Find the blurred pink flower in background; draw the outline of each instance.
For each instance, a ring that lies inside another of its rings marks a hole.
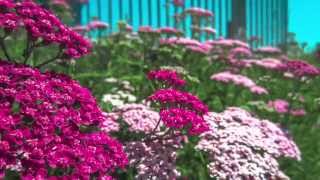
[[[260,95],[263,94],[268,94],[268,91],[264,88],[260,86],[257,85],[254,81],[247,77],[243,75],[238,74],[234,74],[228,71],[224,71],[216,74],[213,74],[210,78],[210,79],[221,82],[226,83],[232,83],[236,85],[242,86],[248,88],[252,93]]]
[[[180,7],[184,6],[184,2],[185,4],[184,0],[173,0],[173,3],[175,6],[179,6]]]
[[[297,116],[297,117],[301,116],[305,116],[306,115],[306,111],[303,109],[294,109],[290,111],[290,114],[293,116]]]
[[[285,100],[279,99],[275,99],[277,100],[270,101],[268,102],[268,106],[274,108],[275,111],[279,113],[287,113],[289,110],[289,103]]]
[[[95,20],[91,21],[88,25],[89,29],[92,30],[96,29],[103,30],[108,28],[109,26],[109,24],[99,20]]]
[[[213,13],[211,11],[204,9],[196,7],[193,7],[186,9],[184,12],[188,14],[191,14],[192,16],[205,17],[212,17],[213,15]]]
[[[255,50],[257,53],[261,53],[276,54],[280,54],[283,52],[278,48],[268,46],[266,47],[262,47]]]

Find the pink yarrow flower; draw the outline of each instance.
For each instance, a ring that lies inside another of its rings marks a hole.
[[[215,74],[213,74],[210,79],[221,82],[226,83],[232,83],[236,85],[242,86],[248,88],[252,93],[260,95],[263,94],[268,94],[268,91],[264,88],[260,86],[259,86],[253,81],[247,77],[239,74],[234,74],[228,71],[224,71],[226,72],[222,72]]]
[[[22,179],[48,179],[49,170],[72,168],[74,170],[69,173],[65,172],[59,177],[69,179],[89,179],[94,174],[101,178],[105,177],[112,173],[117,168],[124,168],[127,163],[127,158],[120,143],[110,137],[107,133],[100,131],[103,125],[105,118],[102,113],[95,100],[90,93],[88,89],[82,87],[75,81],[64,75],[49,72],[43,73],[36,69],[20,65],[10,64],[0,60],[0,120],[1,148],[0,160],[1,164],[0,173],[3,173],[11,167],[16,166],[15,170],[20,174]]]
[[[176,71],[170,70],[152,70],[154,71],[150,71],[147,76],[149,80],[155,80],[163,83],[169,87],[181,87],[185,85],[186,84],[185,80],[181,79]]]
[[[286,101],[281,99],[277,99],[273,101],[269,101],[268,104],[268,106],[274,108],[275,111],[279,113],[287,113],[289,110],[289,103]]]
[[[206,152],[208,155],[209,160],[208,169],[211,176],[220,179],[236,179],[256,177],[268,177],[272,179],[282,178],[286,177],[280,169],[277,158],[284,157],[300,160],[301,157],[299,149],[292,139],[275,124],[267,120],[262,120],[254,117],[248,112],[239,108],[228,108],[227,110],[221,113],[210,113],[204,118],[210,125],[210,130],[200,136],[201,138],[196,147],[196,149]]]

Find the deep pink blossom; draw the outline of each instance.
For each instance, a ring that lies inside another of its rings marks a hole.
[[[179,108],[171,108],[167,109],[164,109],[160,111],[160,115],[161,119],[167,127],[178,129],[189,127],[188,132],[191,135],[197,135],[207,131],[209,127],[208,126],[206,122],[204,121],[203,117],[199,115],[192,111]]]
[[[186,84],[185,80],[181,79],[176,71],[171,70],[167,70],[165,69],[163,70],[154,70],[149,72],[148,75],[147,74],[149,80],[155,80],[161,82],[170,87],[181,87],[185,85]]]
[[[127,163],[127,158],[123,151],[121,144],[108,136],[105,132],[101,132],[105,118],[89,90],[82,87],[75,81],[64,75],[48,72],[42,74],[39,70],[21,65],[10,64],[0,60],[0,130],[1,138],[0,147],[1,151],[0,156],[0,171],[1,173],[10,168],[19,172],[23,179],[33,178],[42,179],[48,179],[48,167],[53,169],[62,168],[73,168],[72,172],[62,175],[67,177],[79,177],[76,179],[87,179],[91,175],[95,174],[100,177],[106,176],[119,167],[125,167]]]
[[[306,61],[298,60],[288,60],[284,62],[280,69],[287,72],[291,73],[295,76],[297,77],[308,76],[316,76],[320,75],[320,69],[311,64],[307,63]]]
[[[66,26],[55,16],[49,11],[31,1],[25,1],[13,3],[7,0],[8,1],[1,1],[0,6],[0,27],[10,31],[16,30],[19,26],[25,29],[30,39],[34,41],[38,41],[41,40],[43,45],[52,44],[50,43],[57,44],[61,48],[63,52],[65,57],[70,58],[78,58],[85,55],[89,53],[91,49],[91,45],[89,41]]]
[[[177,90],[173,89],[159,89],[150,96],[149,95],[149,100],[160,103],[161,104],[167,106],[165,105],[172,106],[179,106],[193,111],[199,114],[204,114],[208,112],[208,108],[199,98],[195,96],[190,93]]]

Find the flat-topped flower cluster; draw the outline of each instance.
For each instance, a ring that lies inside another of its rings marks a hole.
[[[284,173],[279,169],[277,158],[282,157],[292,158],[297,160],[301,159],[299,150],[295,143],[291,139],[279,126],[267,120],[261,120],[254,117],[244,110],[237,108],[230,108],[222,113],[209,113],[205,118],[210,125],[211,130],[203,134],[196,148],[207,153],[210,163],[207,165],[211,176],[221,179],[252,179],[287,179]]]
[[[18,28],[22,28],[27,31],[28,37],[33,43],[34,41],[34,46],[40,45],[57,44],[61,50],[63,55],[67,58],[78,58],[89,53],[91,49],[91,45],[89,41],[74,31],[70,28],[66,26],[53,14],[32,1],[13,2],[12,0],[1,0],[0,5],[0,27],[5,29],[9,33],[18,30]]]
[[[5,170],[10,170],[19,172],[22,178],[27,178],[36,177],[43,179],[56,175],[56,171],[65,170],[62,177],[71,178],[83,178],[88,179],[94,175],[101,178],[106,176],[119,167],[125,167],[127,163],[127,159],[120,143],[110,137],[106,133],[99,130],[102,126],[105,119],[95,100],[91,95],[89,90],[83,88],[75,81],[64,75],[47,72],[42,74],[39,70],[21,65],[14,65],[0,61],[0,128],[1,140],[0,169],[2,176]]]

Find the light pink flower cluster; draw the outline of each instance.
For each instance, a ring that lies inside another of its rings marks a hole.
[[[209,27],[205,27],[200,29],[202,30],[200,31],[203,31],[207,33],[208,34],[216,34],[216,32],[217,34],[216,29]]]
[[[196,40],[187,38],[180,38],[172,37],[170,38],[166,38],[160,39],[160,44],[173,45],[179,45],[183,46],[189,50],[193,51],[194,52],[202,54],[206,54],[210,53],[211,49],[212,49],[212,45],[206,43],[202,43]]]
[[[246,43],[239,40],[229,39],[221,39],[217,40],[208,40],[206,43],[210,44],[214,46],[219,46],[225,48],[231,48],[240,47],[250,49],[250,46]]]
[[[184,11],[184,13],[189,14],[193,15],[191,16],[204,17],[212,17],[213,15],[213,13],[211,11],[204,9],[196,7],[191,7],[193,8],[189,8]]]
[[[299,78],[303,76],[308,76],[312,77],[320,75],[320,70],[319,68],[314,66],[314,65],[308,63],[308,62],[300,60],[286,60],[283,64],[281,68],[280,69],[284,71],[286,71],[293,74],[294,76]]]
[[[265,69],[274,70],[280,70],[283,65],[282,61],[277,59],[271,58],[263,58],[265,59],[255,60],[244,60],[246,61],[250,64],[252,64]]]
[[[209,161],[208,168],[211,176],[220,179],[256,179],[273,179],[284,178],[286,177],[280,169],[276,158],[285,157],[292,158],[297,160],[301,159],[299,149],[287,134],[282,131],[277,125],[269,121],[258,119],[252,116],[247,112],[239,108],[230,108],[220,114],[214,113],[209,113],[205,118],[210,125],[211,131],[204,133],[201,138],[196,147],[197,149],[208,153]]]
[[[90,30],[96,30],[94,29],[102,30],[107,29],[109,26],[109,24],[99,20],[93,20],[95,21],[91,21],[87,26]]]
[[[194,52],[202,54],[209,54],[212,48],[212,46],[211,45],[202,43],[203,44],[201,44],[197,46],[191,46],[193,45],[186,46],[186,48]]]
[[[125,145],[125,150],[127,153],[130,160],[129,165],[133,167],[136,167],[137,171],[136,179],[168,179],[173,180],[180,176],[180,172],[176,169],[177,150],[181,147],[180,138],[176,138],[172,137],[168,138],[164,137],[163,139],[160,139],[149,142],[130,142]],[[161,134],[157,136],[162,136]]]
[[[268,106],[274,108],[275,111],[282,114],[283,113],[287,113],[289,110],[289,103],[285,100],[279,99],[275,99],[277,100],[271,101],[268,102]]]
[[[305,116],[306,115],[306,111],[305,110],[301,108],[297,108],[293,109],[289,108],[290,106],[290,104],[285,100],[280,99],[276,99],[276,100],[268,102],[268,106],[274,109],[277,113],[284,114],[288,113],[292,115],[293,116],[297,116],[297,117],[301,116]]]
[[[226,72],[222,72],[215,74],[213,74],[210,79],[221,82],[226,83],[232,83],[236,85],[242,86],[248,88],[252,93],[260,95],[263,94],[268,94],[268,91],[264,88],[262,87],[257,85],[254,81],[243,75],[238,74],[234,74],[228,71],[224,71]]]
[[[131,132],[139,133],[143,133],[147,134],[153,132],[153,130],[159,131],[161,129],[160,128],[156,126],[160,119],[159,114],[158,112],[154,111],[148,107],[144,105],[140,104],[126,104],[122,106],[121,106],[116,109],[111,113],[107,113],[106,116],[112,120],[110,122],[107,118],[104,128],[107,132],[117,132],[119,129],[119,120],[121,120],[125,122],[128,126],[128,130]]]
[[[154,102],[158,102],[161,105],[160,116],[161,119],[166,126],[170,128],[179,128],[177,129],[185,128],[189,128],[187,132],[191,135],[195,135],[200,134],[206,131],[208,127],[203,118],[203,115],[207,113],[208,107],[204,104],[195,96],[189,93],[173,89],[159,89],[151,95],[148,99]]]
[[[229,59],[238,59],[247,58],[251,56],[252,56],[252,51],[251,53],[250,49],[242,47],[237,47],[233,49],[229,52]]]
[[[17,29],[18,25],[19,25],[25,28],[27,32],[30,39],[35,42],[41,40],[43,44],[49,44],[53,43],[58,45],[63,51],[64,56],[71,58],[78,58],[89,53],[91,49],[91,45],[89,41],[81,36],[71,29],[62,24],[60,20],[49,11],[43,8],[35,3],[31,1],[25,1],[14,3],[10,0],[2,0],[0,4],[1,9],[0,14],[1,19],[0,22],[0,27],[11,31]]]
[[[163,34],[174,35],[178,35],[182,33],[181,31],[175,28],[169,27],[162,27],[158,29],[159,32]]]
[[[158,30],[156,30],[149,26],[140,26],[138,30],[139,33],[154,33],[158,34],[161,32]]]
[[[262,47],[255,50],[257,53],[268,54],[272,54],[270,55],[276,54],[280,54],[283,52],[279,49],[274,47]]]
[[[165,84],[166,86],[171,87],[182,87],[186,84],[185,80],[181,79],[176,71],[172,70],[168,70],[164,69],[162,70],[158,70],[150,71],[147,76],[149,80],[155,80]]]
[[[202,43],[194,39],[186,38],[180,37],[182,38],[172,37],[170,38],[164,38],[160,39],[160,43],[163,44],[171,45],[175,45],[192,46],[201,46]]]
[[[47,72],[42,74],[39,70],[21,65],[10,64],[0,60],[0,132],[1,136],[0,147],[0,174],[3,175],[6,170],[14,170],[18,172],[23,179],[43,179],[54,178],[57,171],[62,171],[61,178],[70,179],[89,179],[93,176],[100,178],[105,178],[118,167],[124,168],[127,163],[127,158],[120,143],[109,137],[107,133],[100,131],[104,120],[104,117],[95,100],[87,89],[83,88],[75,81],[64,75]]]

